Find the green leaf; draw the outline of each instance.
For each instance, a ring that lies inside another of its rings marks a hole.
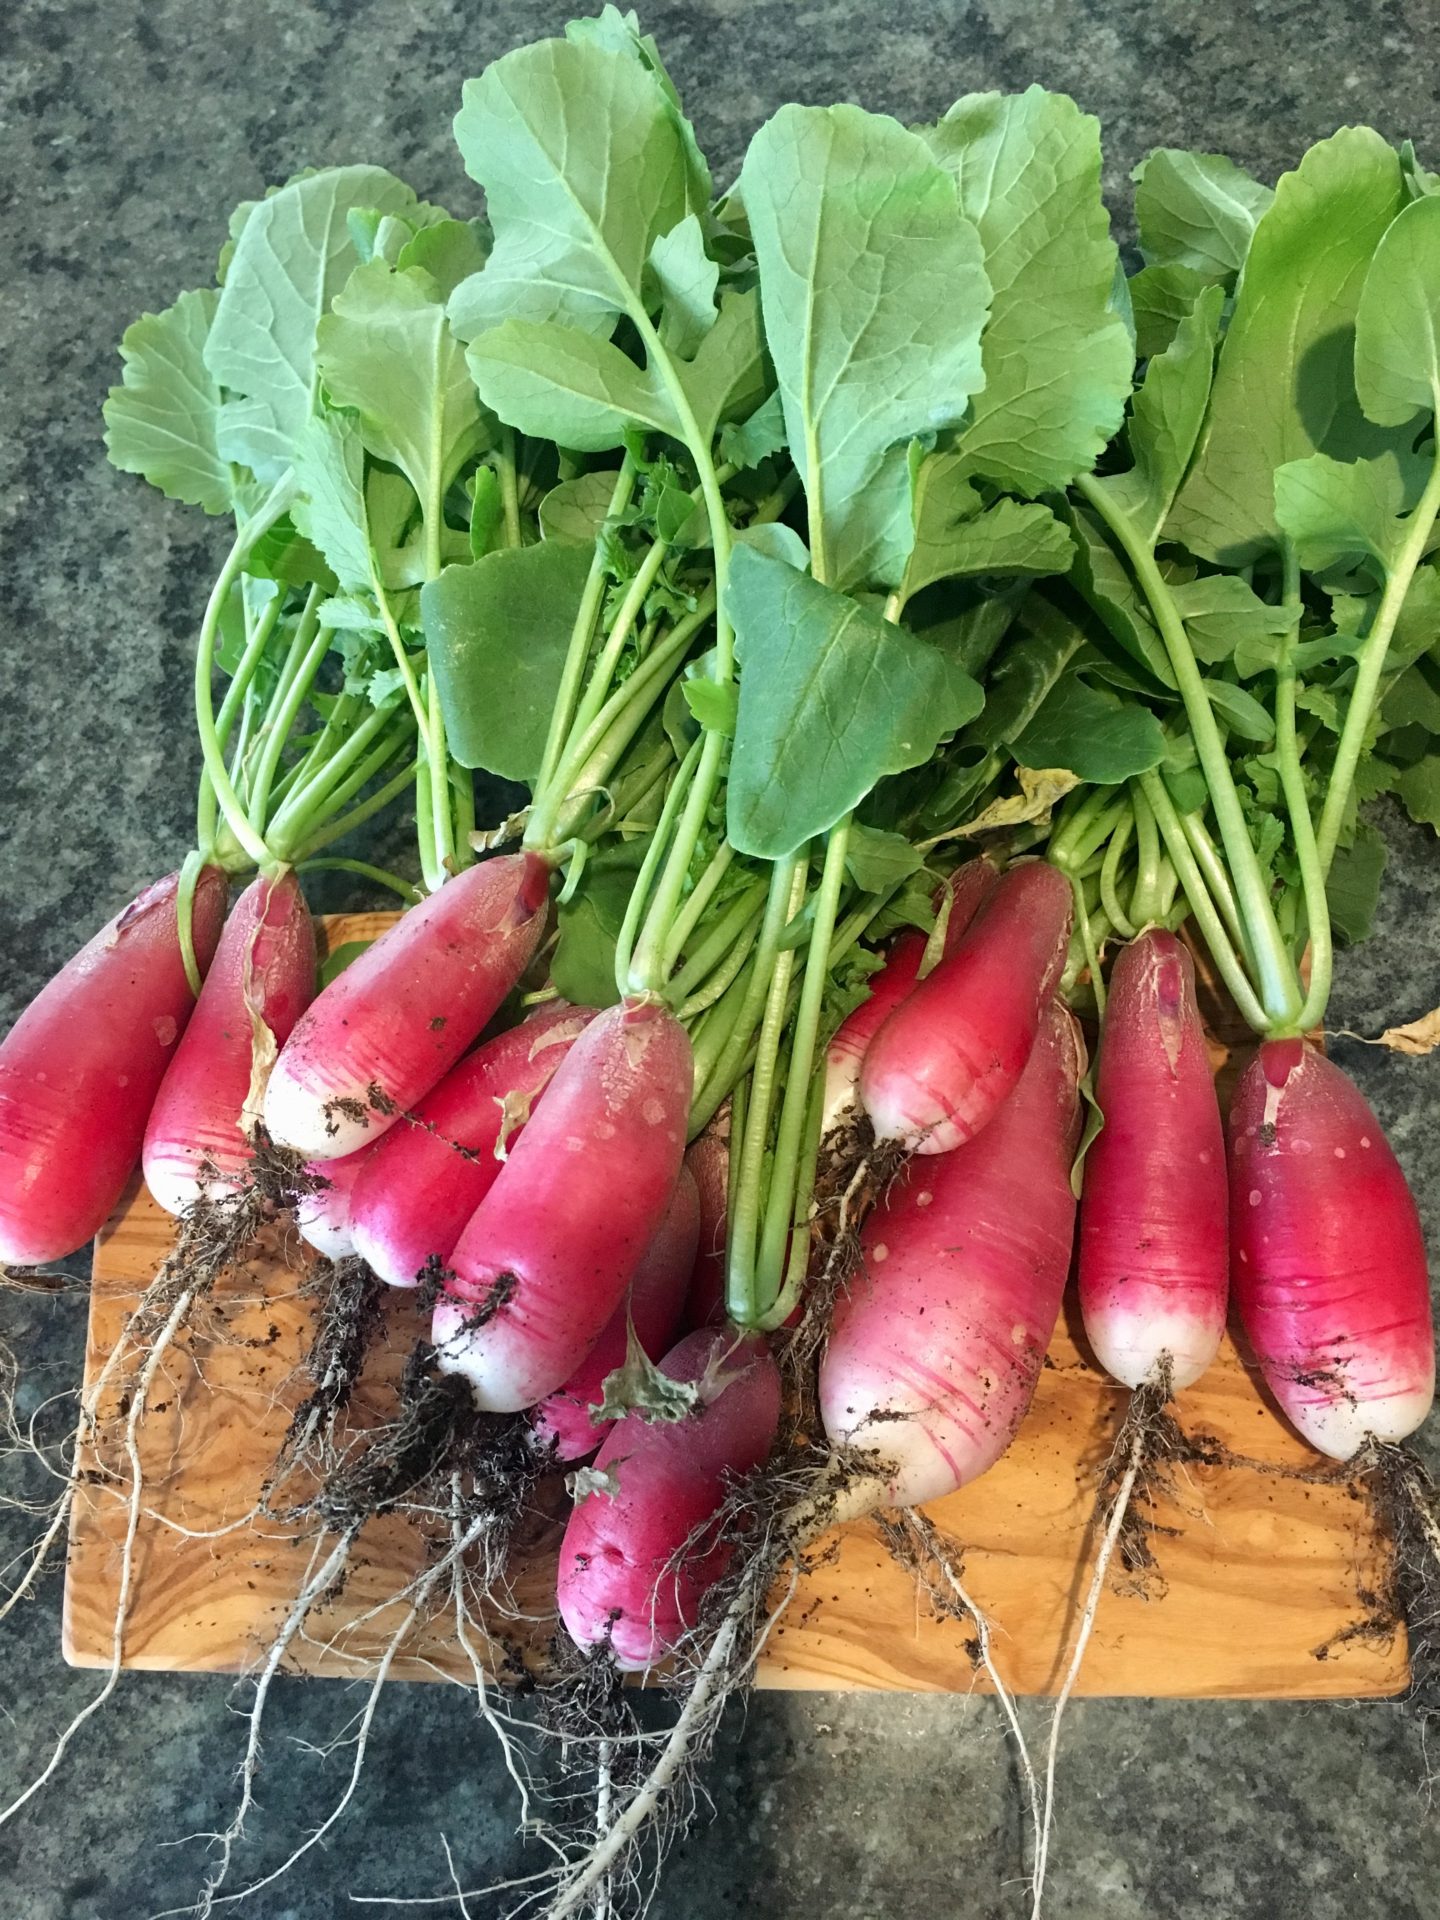
[[[1134,170],[1134,209],[1146,263],[1179,266],[1217,280],[1232,280],[1244,262],[1258,222],[1272,204],[1276,195],[1223,155],[1158,148]]]
[[[1273,738],[1275,730],[1273,718],[1264,706],[1249,692],[1224,680],[1208,677],[1202,683],[1213,707],[1222,721],[1241,739],[1264,744]]]
[[[1352,844],[1337,851],[1326,882],[1326,895],[1334,931],[1346,942],[1355,944],[1368,937],[1372,927],[1387,859],[1387,849],[1379,832],[1368,821],[1360,821]]]
[[[733,684],[720,685],[711,680],[695,677],[680,681],[681,693],[692,716],[702,729],[733,737],[736,729],[739,694]]]
[[[809,570],[810,556],[803,540],[790,526],[778,522],[759,522],[735,531],[734,541],[754,548],[802,572]]]
[[[987,750],[1007,745],[1023,732],[1069,664],[1085,645],[1085,636],[1078,624],[1042,596],[1034,595],[1026,604],[1021,628],[1003,650],[987,675],[986,700],[982,712],[964,731],[960,743],[962,751],[977,747]]]
[[[483,464],[476,469],[471,485],[471,510],[468,534],[469,551],[472,558],[481,558],[497,544],[504,519],[504,500],[497,473],[489,466]]]
[[[325,413],[312,416],[302,424],[292,445],[290,458],[301,494],[290,511],[295,525],[322,553],[340,585],[349,592],[370,592],[374,584],[374,566],[364,485],[364,450],[356,423],[341,414]]]
[[[576,1005],[603,1008],[617,1003],[620,997],[615,978],[616,950],[643,850],[641,844],[610,846],[590,858],[576,894],[557,909],[559,938],[550,962],[550,979],[561,995]]]
[[[466,81],[454,131],[467,172],[484,188],[495,242],[484,269],[456,288],[451,317],[460,336],[468,340],[509,320],[561,322],[598,336],[609,336],[617,315],[633,310],[654,242],[706,205],[676,108],[652,66],[618,38],[607,45],[594,36],[582,41],[550,39],[520,48],[493,63],[480,78]]]
[[[875,893],[889,891],[920,870],[924,863],[922,854],[902,835],[865,826],[853,821],[849,829],[846,850],[846,867],[852,881],[862,892]]]
[[[1164,644],[1149,615],[1148,606],[1093,513],[1072,504],[1068,510],[1075,541],[1074,583],[1120,646],[1147,670],[1159,687],[1174,688],[1175,680]]]
[[[1236,641],[1232,664],[1240,679],[1249,679],[1262,672],[1273,670],[1278,666],[1285,643],[1285,634],[1250,630]],[[1356,655],[1363,643],[1360,634],[1331,631],[1298,643],[1290,651],[1297,673],[1303,675],[1316,667]]]
[[[1348,458],[1380,450],[1374,427],[1367,430],[1353,392],[1354,324],[1365,276],[1376,247],[1402,202],[1399,163],[1393,150],[1369,128],[1348,128],[1311,148],[1297,170],[1282,177],[1273,204],[1256,227],[1216,371],[1207,421],[1193,462],[1168,519],[1166,534],[1202,557],[1237,565],[1256,559],[1279,540],[1274,513],[1275,469],[1319,451]]]
[[[753,413],[742,422],[723,427],[720,438],[720,450],[723,460],[742,471],[758,466],[762,461],[783,450],[786,444],[783,401],[778,391],[769,395]]]
[[[368,940],[354,940],[342,943],[327,952],[319,965],[317,973],[317,986],[320,990],[327,986],[374,943]]]
[[[661,338],[667,347],[686,359],[692,357],[715,321],[719,266],[707,254],[700,219],[692,212],[668,233],[655,239],[648,262],[662,298]]]
[[[442,298],[447,301],[457,286],[483,267],[488,249],[489,231],[481,220],[460,221],[447,218],[419,229],[400,251],[395,263],[399,271],[417,268],[427,273],[434,282]]]
[[[404,471],[428,516],[439,516],[444,494],[459,470],[483,443],[484,421],[462,347],[448,325],[444,301],[435,282],[419,267],[398,271],[378,260],[356,269],[318,325],[316,362],[330,400],[357,413],[366,451]]]
[[[169,310],[140,317],[124,333],[119,347],[124,365],[121,385],[111,388],[104,406],[108,459],[121,471],[140,474],[167,496],[216,515],[231,509],[234,477],[216,442],[221,392],[204,359],[204,347],[219,297],[211,290],[184,292]]]
[[[1037,576],[1068,572],[1074,556],[1070,533],[1046,506],[1001,498],[986,508],[974,481],[966,477],[967,460],[964,454],[936,453],[912,460],[912,487],[915,542],[900,585],[901,598],[905,600],[943,579],[992,574]]]
[[[602,451],[623,445],[627,434],[636,426],[674,434],[680,430],[671,403],[647,373],[610,342],[569,326],[508,319],[503,325],[474,337],[468,351],[469,370],[482,399],[508,424],[526,434],[581,451]]]
[[[727,595],[741,671],[739,717],[728,785],[728,833],[737,851],[771,859],[783,857],[834,825],[884,776],[923,763],[943,739],[978,712],[984,698],[977,684],[937,648],[770,556],[740,545],[734,553]]]
[[[1147,708],[1091,684],[1078,664],[1065,671],[1010,746],[1016,762],[1035,771],[1065,769],[1089,784],[1113,785],[1155,768],[1165,755],[1166,740],[1159,722]]]
[[[1440,412],[1440,199],[1428,195],[1405,208],[1384,235],[1375,253],[1360,296],[1355,335],[1355,380],[1360,402],[1369,418],[1384,426],[1404,426],[1418,411]]]
[[[822,109],[783,107],[752,139],[739,182],[759,261],[766,336],[779,381],[789,447],[807,492],[815,572],[837,585],[899,578],[912,540],[905,442],[959,421],[981,378],[980,335],[990,296],[977,233],[960,211],[954,183],[930,155],[923,140],[892,121],[847,105]]]
[[[1318,454],[1279,467],[1274,480],[1276,524],[1293,543],[1302,566],[1319,574],[1339,567],[1349,569],[1365,561],[1377,562],[1383,576],[1405,532],[1400,514],[1404,499],[1404,481],[1399,462],[1392,453],[1346,463]]]
[[[541,501],[538,514],[543,539],[571,545],[591,547],[598,538],[606,522],[616,483],[616,473],[612,468],[582,474],[551,489]]]
[[[1166,350],[1150,360],[1143,383],[1134,398],[1128,432],[1132,469],[1100,482],[1133,521],[1148,544],[1154,544],[1189,465],[1205,418],[1213,378],[1215,346],[1223,297],[1218,287],[1203,290]]]
[[[1413,821],[1440,829],[1440,749],[1431,748],[1421,759],[1404,769],[1394,782],[1394,789]]]
[[[1299,609],[1264,602],[1245,581],[1234,575],[1209,575],[1171,587],[1172,598],[1182,616],[1195,655],[1204,664],[1217,664],[1229,659],[1241,643],[1269,642],[1278,646],[1279,640],[1296,629]]]
[[[1149,359],[1165,351],[1171,344],[1181,324],[1193,310],[1200,295],[1215,282],[1205,274],[1184,266],[1148,266],[1131,278],[1129,286],[1136,331],[1136,352],[1141,359]]]
[[[1384,726],[1392,728],[1422,725],[1429,734],[1440,737],[1440,661],[1430,658],[1416,661],[1399,674],[1384,696],[1382,711]]]
[[[1121,423],[1132,380],[1134,353],[1128,329],[1110,304],[1117,256],[1100,190],[1100,124],[1066,96],[1033,85],[1020,95],[980,94],[961,98],[929,136],[933,149],[958,182],[962,209],[979,231],[994,299],[982,342],[984,381],[959,443],[970,470],[1027,497],[1065,486],[1092,466]]]
[[[220,446],[223,456],[249,466],[262,481],[274,482],[290,462],[291,450],[315,404],[317,327],[359,260],[346,221],[352,207],[400,214],[415,206],[414,192],[383,169],[352,165],[303,176],[253,206],[237,240],[203,351],[212,378],[232,396],[221,411]]]
[[[471,564],[448,567],[421,590],[421,609],[429,659],[435,676],[451,751],[462,766],[482,768],[505,779],[532,783],[538,772],[572,631],[589,572],[592,553],[581,547],[549,542],[523,548],[500,549]]]

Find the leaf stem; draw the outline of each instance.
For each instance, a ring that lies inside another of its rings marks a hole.
[[[655,875],[663,859],[683,802],[692,785],[701,750],[701,742],[697,739],[677,768],[632,890],[616,948],[615,979],[621,997],[626,998],[636,991],[631,982],[634,945]]]
[[[1156,561],[1153,546],[1142,538],[1106,487],[1091,474],[1083,474],[1075,484],[1121,546],[1155,616],[1182,699],[1236,889],[1237,902],[1255,964],[1264,1031],[1292,1020],[1303,998],[1293,961],[1281,934],[1268,885],[1252,843],[1222,737],[1182,619]],[[1184,880],[1184,871],[1166,834],[1167,846]]]
[[[425,896],[413,883],[390,871],[363,861],[349,858],[333,857],[305,860],[296,866],[301,874],[326,871],[340,871],[366,879],[401,897],[407,905],[418,904]]]
[[[1178,815],[1160,776],[1153,771],[1140,776],[1143,791],[1151,808],[1168,853],[1209,950],[1246,1023],[1262,1035],[1270,1029],[1270,1018],[1261,1004],[1213,902]]]
[[[516,434],[513,428],[502,425],[501,445],[496,458],[496,470],[500,486],[507,546],[514,548],[522,544],[516,452]]]
[[[1425,552],[1440,509],[1440,390],[1437,386],[1433,400],[1437,427],[1428,482],[1408,521],[1406,537],[1389,572],[1375,620],[1358,656],[1355,682],[1347,708],[1317,832],[1317,853],[1321,878],[1327,877],[1337,848],[1365,739],[1378,695],[1395,626],[1415,572]]]
[[[1323,866],[1310,813],[1296,735],[1297,676],[1295,659],[1301,595],[1299,562],[1293,544],[1286,540],[1283,550],[1285,606],[1296,608],[1297,619],[1284,638],[1276,668],[1276,757],[1300,871],[1311,952],[1311,978],[1303,1005],[1297,1014],[1293,1032],[1301,1035],[1321,1020],[1329,997],[1333,971],[1333,942]]]
[[[254,546],[287,511],[293,491],[293,476],[287,468],[260,508],[238,533],[210,593],[198,637],[194,682],[195,717],[205,766],[197,815],[197,844],[202,852],[213,846],[217,804],[238,844],[262,871],[273,871],[276,864],[263,836],[251,826],[226,767],[222,742],[217,730],[212,683],[216,643],[221,616],[232,587]]]

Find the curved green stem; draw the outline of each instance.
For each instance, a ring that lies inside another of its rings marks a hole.
[[[700,743],[697,739],[676,770],[661,813],[632,890],[616,948],[615,977],[620,997],[625,998],[635,991],[631,983],[631,958],[645,905],[668,843],[674,832],[676,819],[686,795],[691,788],[700,756]]]
[[[1358,657],[1355,683],[1348,703],[1316,837],[1316,851],[1321,879],[1328,876],[1344,823],[1356,772],[1377,698],[1394,629],[1415,572],[1423,556],[1440,510],[1440,391],[1435,392],[1436,435],[1431,472],[1425,488],[1408,521],[1406,537],[1390,569],[1375,620]]]
[[[298,863],[296,870],[302,874],[325,871],[341,871],[366,879],[398,895],[409,905],[419,904],[425,896],[413,883],[390,871],[363,861],[348,858],[333,857],[318,859],[307,859]]]
[[[704,985],[689,993],[680,1003],[677,1016],[684,1022],[688,1023],[721,999],[744,969],[759,932],[762,909],[751,910],[721,963],[713,968],[703,979]],[[672,997],[679,993],[679,979],[671,982]]]
[[[299,655],[294,673],[261,731],[264,741],[251,783],[249,817],[258,830],[264,832],[274,779],[288,735],[330,649],[332,637],[328,629],[315,630],[321,589],[313,586],[301,616],[292,645]]]
[[[1135,830],[1135,815],[1132,807],[1122,819],[1108,841],[1099,877],[1101,899],[1113,926],[1123,939],[1132,940],[1138,930],[1125,913],[1119,899],[1118,884],[1121,865]]]
[[[1237,902],[1255,964],[1259,999],[1265,1010],[1265,1028],[1292,1020],[1303,998],[1293,961],[1279,929],[1270,890],[1251,841],[1223,739],[1181,617],[1155,559],[1153,546],[1144,540],[1095,475],[1081,475],[1075,484],[1122,548],[1156,619],[1179,688],[1236,890]]]
[[[1247,1024],[1260,1034],[1269,1032],[1270,1023],[1211,898],[1177,812],[1159,775],[1153,772],[1140,776],[1144,794],[1151,808],[1168,853],[1215,964]],[[1159,880],[1157,875],[1156,898],[1158,907]]]
[[[1296,623],[1283,644],[1276,671],[1276,756],[1300,872],[1311,953],[1310,986],[1291,1031],[1300,1035],[1319,1022],[1328,1003],[1333,971],[1333,942],[1323,865],[1309,809],[1296,734],[1297,680],[1295,654],[1301,593],[1299,564],[1292,545],[1287,541],[1284,550],[1285,604],[1296,609]]]
[[[328,820],[323,830],[308,837],[303,846],[296,849],[294,859],[307,857],[334,843],[369,820],[416,783],[421,764],[418,760],[412,760],[373,795],[349,812]]]
[[[288,469],[256,513],[237,535],[209,596],[198,637],[194,682],[195,714],[205,771],[198,814],[197,844],[203,849],[213,846],[215,835],[214,808],[217,804],[241,850],[263,871],[273,871],[276,863],[263,836],[251,826],[226,767],[223,745],[217,729],[212,686],[215,650],[221,616],[230,592],[255,544],[278,522],[288,508],[293,489],[293,478]]]
[[[1182,826],[1196,861],[1205,879],[1206,885],[1240,957],[1249,964],[1245,928],[1240,916],[1223,858],[1210,835],[1201,813],[1193,812],[1182,817]],[[1152,917],[1160,921],[1164,916],[1160,901],[1159,870],[1157,866],[1155,902]]]
[[[1074,906],[1075,927],[1085,959],[1098,1014],[1103,1018],[1106,1002],[1106,993],[1100,961],[1083,881],[1076,872],[1070,875]]]

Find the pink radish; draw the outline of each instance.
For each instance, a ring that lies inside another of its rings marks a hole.
[[[413,1108],[471,1045],[519,978],[538,945],[545,921],[549,868],[533,854],[498,857],[462,872],[399,921],[330,983],[298,1022],[271,1075],[263,1111],[271,1138],[315,1160],[336,1159],[379,1137],[400,1113]]]
[[[725,1317],[726,1272],[726,1245],[729,1168],[729,1141],[713,1124],[690,1145],[684,1161],[693,1176],[698,1196],[698,1243],[684,1312],[688,1330],[720,1323]]]
[[[1196,1382],[1216,1355],[1224,1328],[1228,1288],[1224,1135],[1196,997],[1191,957],[1172,933],[1151,928],[1124,949],[1113,968],[1098,1066],[1097,1095],[1105,1125],[1086,1155],[1079,1241],[1079,1294],[1086,1332],[1100,1362],[1113,1377],[1133,1389],[1158,1378],[1164,1356],[1172,1391]]]
[[[146,1128],[142,1163],[148,1189],[161,1206],[178,1215],[204,1192],[212,1196],[235,1190],[252,1158],[251,1133],[258,1120],[265,1080],[276,1055],[315,993],[315,939],[309,911],[295,873],[287,870],[276,879],[261,875],[239,897],[226,923],[192,1017],[166,1071]]]
[[[501,1171],[502,1132],[507,1153],[530,1107],[553,1076],[574,1040],[594,1016],[592,1010],[561,1003],[546,1007],[519,1026],[497,1036],[458,1063],[401,1123],[391,1128],[370,1149],[352,1195],[350,1217],[354,1247],[381,1280],[398,1287],[413,1287],[431,1257],[447,1263],[465,1226]]]
[[[944,1154],[964,1144],[983,1129],[1018,1081],[1033,1045],[1043,1009],[1063,967],[1069,934],[1072,902],[1070,883],[1058,870],[1038,861],[1014,866],[995,883],[959,945],[886,1018],[863,1056],[859,1084],[860,1097],[880,1140],[893,1140],[920,1154]]]
[[[93,1237],[115,1205],[140,1154],[149,1112],[195,1002],[185,971],[177,928],[178,874],[154,883],[90,941],[32,1001],[0,1046],[0,1261],[31,1264],[61,1258]],[[201,872],[193,900],[192,941],[202,974],[215,951],[224,917],[228,881],[218,868]]]
[[[661,1369],[674,1380],[704,1384],[698,1409],[676,1423],[648,1422],[637,1412],[618,1422],[603,1444],[592,1471],[611,1481],[581,1496],[565,1530],[557,1579],[557,1596],[564,1625],[580,1647],[607,1646],[621,1670],[641,1671],[666,1656],[696,1622],[703,1595],[723,1573],[730,1556],[726,1546],[693,1538],[718,1513],[728,1481],[762,1465],[774,1444],[782,1405],[779,1373],[761,1336],[704,1328],[689,1335],[665,1358]]]
[[[987,1128],[966,1146],[938,1159],[912,1163],[863,1232],[861,1272],[837,1306],[820,1373],[820,1408],[831,1441],[871,1453],[888,1503],[915,1506],[950,1492],[984,1472],[1010,1444],[1030,1401],[1060,1306],[1070,1259],[1075,1210],[1069,1175],[1081,1124],[1078,1085],[1084,1066],[1083,1046],[1073,1018],[1054,1000],[1016,1088]]]
[[[696,1253],[700,1222],[700,1204],[696,1181],[684,1164],[660,1228],[638,1262],[625,1298],[578,1369],[558,1392],[549,1396],[535,1411],[534,1424],[538,1441],[553,1448],[557,1459],[568,1462],[586,1459],[604,1442],[612,1423],[595,1421],[591,1410],[601,1402],[606,1378],[625,1363],[631,1325],[641,1349],[652,1360],[658,1360],[670,1345],[679,1322]]]
[[[668,1205],[682,1160],[693,1085],[692,1052],[686,1031],[662,1003],[645,999],[623,1002],[599,1014],[575,1042],[495,1182],[468,1224],[451,1257],[452,1276],[435,1309],[433,1333],[441,1368],[468,1376],[481,1409],[504,1412],[532,1406],[569,1380],[611,1318]]]
[[[1241,1318],[1268,1385],[1294,1426],[1318,1450],[1339,1459],[1351,1458],[1370,1438],[1397,1443],[1420,1427],[1434,1399],[1434,1347],[1425,1248],[1414,1199],[1375,1115],[1348,1075],[1304,1040],[1290,1039],[1263,1043],[1241,1080],[1230,1115],[1230,1210],[1234,1288]]]
[[[363,1147],[352,1154],[328,1161],[307,1163],[305,1170],[325,1183],[299,1200],[295,1210],[295,1224],[302,1239],[315,1250],[331,1260],[338,1260],[356,1252],[351,1216],[353,1194],[360,1175],[374,1148]]]
[[[821,1133],[829,1133],[853,1103],[862,1060],[871,1041],[892,1010],[911,994],[918,977],[929,941],[917,928],[900,933],[890,946],[884,964],[869,980],[869,998],[845,1019],[827,1047]],[[944,882],[939,906],[948,892],[950,904],[944,932],[943,952],[946,956],[956,949],[997,877],[995,866],[982,856],[965,864]]]

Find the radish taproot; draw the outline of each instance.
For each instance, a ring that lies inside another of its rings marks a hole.
[[[837,1305],[819,1376],[820,1411],[831,1442],[872,1455],[884,1503],[907,1507],[938,1498],[981,1475],[1008,1447],[1029,1405],[1060,1306],[1070,1260],[1076,1205],[1069,1176],[1079,1133],[1084,1047],[1072,1016],[1056,1001],[1050,1004],[1018,1084],[982,1133],[952,1154],[910,1163],[862,1234],[860,1270]]]
[[[481,1409],[498,1412],[522,1411],[564,1385],[603,1331],[664,1215],[681,1166],[694,1081],[689,1035],[661,1001],[648,998],[620,1003],[598,1015],[571,1047],[544,1098],[456,1245],[434,1317],[433,1336],[442,1369],[468,1376]]]
[[[594,1410],[601,1403],[607,1378],[626,1363],[631,1329],[644,1355],[657,1362],[672,1343],[685,1304],[699,1238],[701,1209],[696,1179],[684,1163],[660,1227],[638,1263],[622,1301],[594,1346],[565,1385],[538,1405],[532,1418],[537,1440],[559,1460],[568,1462],[586,1459],[604,1442],[612,1423],[595,1419]]]
[[[1057,870],[1041,862],[1027,862],[1010,868],[993,886],[959,944],[889,1013],[867,1048],[860,1069],[859,1094],[878,1137],[924,1155],[949,1153],[983,1130],[1020,1078],[1067,951],[1072,909],[1071,885]]]
[[[45,1262],[68,1255],[94,1236],[116,1204],[141,1153],[148,1115],[196,1002],[184,965],[177,918],[179,876],[173,873],[145,890],[77,953],[28,1006],[0,1046],[0,1260],[20,1264]],[[216,950],[224,918],[228,882],[219,868],[205,867],[199,875],[192,902],[191,935],[196,962],[203,974]]]
[[[1315,1448],[1337,1459],[1350,1459],[1371,1440],[1398,1443],[1422,1425],[1434,1398],[1434,1343],[1425,1247],[1413,1196],[1378,1121],[1358,1088],[1340,1068],[1302,1039],[1264,1042],[1242,1077],[1230,1114],[1232,1277],[1241,1320],[1269,1388],[1294,1426]]]
[[[1168,931],[1150,928],[1124,949],[1112,969],[1095,1089],[1105,1123],[1086,1155],[1079,1233],[1078,1292],[1087,1336],[1105,1370],[1131,1390],[1158,1379],[1163,1362],[1171,1391],[1193,1384],[1214,1359],[1224,1330],[1229,1276],[1226,1213],[1227,1188],[1224,1133],[1195,992],[1193,963],[1181,943]]]
[[[142,1162],[148,1190],[164,1209],[177,1215],[204,1193],[213,1197],[236,1189],[253,1157],[252,1137],[270,1067],[314,993],[316,959],[313,923],[296,875],[288,869],[277,877],[261,875],[239,897],[223,930],[193,1014],[166,1071],[146,1127]]]
[[[381,1280],[395,1287],[414,1287],[429,1260],[448,1261],[467,1223],[494,1183],[526,1117],[575,1040],[594,1016],[593,1011],[559,1002],[541,1009],[520,1025],[493,1038],[457,1064],[405,1118],[370,1147],[350,1200],[350,1227],[354,1248]]]
[[[704,1595],[723,1574],[731,1553],[728,1544],[701,1531],[718,1515],[729,1483],[762,1465],[775,1442],[781,1411],[781,1377],[763,1337],[724,1328],[698,1330],[686,1336],[660,1365],[671,1380],[697,1385],[700,1396],[692,1411],[678,1421],[650,1421],[638,1410],[617,1422],[602,1446],[565,1530],[556,1580],[561,1620],[581,1648],[605,1647],[621,1671],[642,1671],[669,1655],[696,1624]]]
[[[869,979],[869,997],[842,1022],[826,1049],[824,1090],[822,1098],[822,1135],[830,1131],[853,1104],[863,1059],[873,1038],[892,1011],[908,997],[918,981],[928,944],[926,936],[913,927],[899,934],[888,949],[883,966]],[[941,957],[954,953],[998,876],[992,863],[982,856],[965,864],[945,881],[936,908],[946,914]]]
[[[498,857],[462,872],[405,915],[329,984],[301,1017],[275,1065],[266,1092],[264,1119],[272,1139],[317,1161],[338,1158],[381,1136],[399,1114],[414,1108],[471,1045],[519,979],[539,943],[546,917],[549,867],[534,855]]]

